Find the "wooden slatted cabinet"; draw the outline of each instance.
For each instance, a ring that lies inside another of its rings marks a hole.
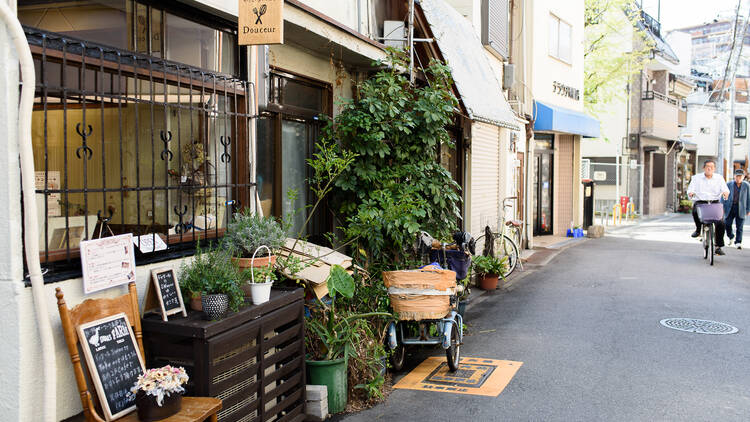
[[[159,315],[146,315],[142,321],[144,345],[148,356],[147,367],[157,367],[168,364],[185,367],[190,377],[187,394],[222,398],[223,406],[218,416],[218,422],[303,421],[305,376],[304,359],[304,313],[302,289],[273,289],[269,302],[258,306],[249,305],[219,321],[205,321],[202,312],[190,312],[186,318],[172,318],[168,321],[162,321]]]

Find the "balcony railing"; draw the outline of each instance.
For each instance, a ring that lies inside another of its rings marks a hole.
[[[645,91],[642,98],[645,100],[652,100],[656,99],[676,106],[678,104],[677,100],[661,93],[654,91]]]

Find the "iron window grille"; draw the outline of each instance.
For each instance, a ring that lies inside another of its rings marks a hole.
[[[33,138],[40,223],[40,258],[46,269],[54,274],[80,271],[78,246],[81,240],[121,233],[159,237],[169,246],[166,251],[136,254],[141,263],[190,253],[198,239],[220,238],[233,212],[251,203],[252,193],[250,132],[252,85],[236,77],[132,52],[99,45],[32,28],[24,27],[36,67],[36,87],[33,126]]]

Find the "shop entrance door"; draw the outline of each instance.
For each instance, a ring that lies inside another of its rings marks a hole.
[[[536,137],[536,146],[534,156],[534,188],[533,192],[534,198],[533,210],[534,236],[552,234],[553,230],[553,221],[552,217],[553,209],[553,164],[554,160],[553,141],[553,135],[538,134]]]

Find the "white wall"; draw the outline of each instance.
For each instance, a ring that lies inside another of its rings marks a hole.
[[[22,284],[23,270],[21,259],[22,249],[21,240],[20,185],[17,143],[8,141],[17,139],[17,116],[19,71],[16,51],[10,46],[10,40],[3,25],[0,30],[0,97],[5,100],[0,102],[0,140],[0,178],[5,182],[0,184],[0,213],[3,217],[0,221],[0,239],[3,239],[3,248],[0,257],[0,334],[3,343],[0,349],[0,374],[4,387],[0,396],[0,413],[4,421],[20,421],[20,403],[28,403],[29,395],[22,397],[20,387],[25,381],[21,376],[22,355],[20,344],[24,331],[20,324],[20,309],[19,296],[26,292]],[[12,0],[8,2],[13,8],[16,3]]]
[[[583,87],[584,67],[583,53],[584,41],[583,24],[584,4],[583,0],[558,1],[554,0],[533,0],[531,11],[534,23],[532,27],[531,42],[533,46],[532,77],[532,88],[534,99],[550,104],[578,111],[583,111]],[[549,55],[550,14],[553,14],[572,26],[572,50],[571,63],[566,63]],[[578,89],[581,95],[578,101],[553,92],[553,84],[554,80]]]
[[[690,75],[692,55],[692,36],[688,33],[677,31],[673,31],[668,34],[665,39],[668,44],[670,45],[680,61],[679,65],[673,66],[672,71],[676,74],[686,76]]]
[[[700,156],[716,156],[718,153],[718,144],[719,126],[718,111],[711,107],[696,105],[692,105],[688,106],[687,126],[681,134],[689,141],[697,144],[697,154]],[[701,133],[701,128],[708,128],[708,133]]]
[[[472,24],[477,35],[481,38],[481,0],[443,0],[452,6],[462,15],[468,19]]]

